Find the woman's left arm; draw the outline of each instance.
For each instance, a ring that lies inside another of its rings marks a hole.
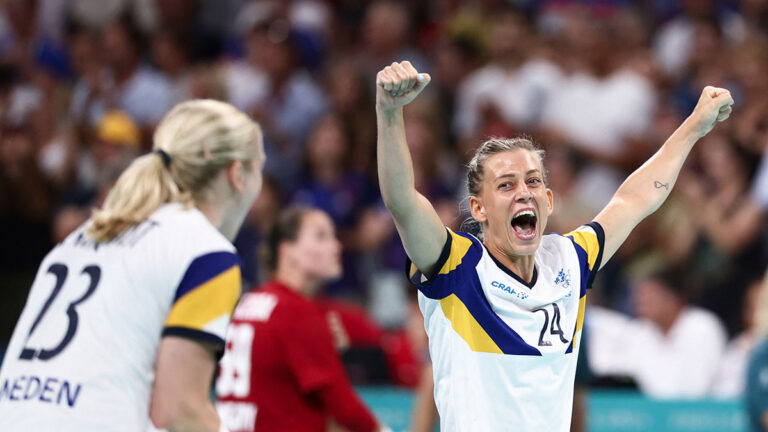
[[[660,207],[668,196],[689,153],[697,141],[711,131],[716,122],[722,122],[729,117],[733,101],[729,90],[707,86],[703,90],[699,100],[693,112],[669,138],[655,154],[625,180],[611,200],[595,219],[605,230],[605,242],[601,266],[605,264],[618,249],[637,224]]]

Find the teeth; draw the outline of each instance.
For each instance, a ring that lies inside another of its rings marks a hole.
[[[529,216],[534,217],[535,215],[533,211],[531,210],[524,210],[515,215],[515,218],[522,216]]]

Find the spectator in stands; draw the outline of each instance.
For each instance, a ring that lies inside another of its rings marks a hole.
[[[681,182],[680,190],[685,197],[687,222],[698,234],[699,242],[690,245],[697,248],[688,252],[696,258],[694,264],[702,276],[699,283],[704,287],[696,295],[695,299],[718,314],[733,334],[741,327],[740,313],[743,298],[749,282],[762,274],[768,261],[768,243],[765,239],[766,231],[763,223],[764,213],[752,200],[749,194],[750,181],[756,168],[757,158],[747,150],[731,141],[727,135],[715,134],[704,142],[698,153],[702,170],[697,178]]]
[[[50,231],[55,200],[55,191],[51,184],[39,170],[36,163],[36,145],[34,131],[27,125],[5,125],[0,128],[0,207],[0,238],[4,238],[0,253],[0,283],[3,288],[0,303],[0,312],[12,318],[0,324],[0,330],[9,335],[13,328],[14,322],[10,322],[20,311],[35,273],[34,263],[42,258],[52,245]]]
[[[152,59],[161,74],[171,85],[172,101],[176,103],[192,98],[192,85],[194,70],[191,66],[192,56],[192,43],[182,35],[166,29],[160,29],[155,34],[152,40]]]
[[[382,65],[386,65],[404,58],[413,58],[413,64],[421,70],[429,69],[429,64],[426,59],[412,44],[412,15],[407,3],[390,0],[379,0],[373,2],[367,7],[360,31],[362,37],[358,57],[364,71],[366,82],[370,82]]]
[[[115,179],[139,153],[139,147],[141,143],[141,132],[138,125],[126,112],[115,110],[109,110],[99,119],[94,132],[94,141],[86,151],[81,153],[77,168],[77,182],[80,188],[84,189],[88,194],[94,194],[105,184]]]
[[[267,148],[271,161],[266,170],[276,180],[283,191],[288,190],[295,185],[296,176],[300,174],[300,164],[307,139],[316,123],[327,110],[328,106],[327,96],[300,62],[297,38],[287,21],[278,19],[270,23],[257,24],[248,35],[248,43],[253,51],[253,61],[266,76],[266,91],[261,101],[250,108],[251,115],[264,125]]]
[[[340,117],[333,115],[327,115],[321,119],[313,129],[307,141],[303,167],[297,179],[299,186],[293,194],[293,203],[315,207],[327,213],[342,232],[342,241],[347,230],[352,228],[357,218],[357,212],[364,206],[370,203],[373,186],[367,180],[365,176],[351,168],[349,163],[350,147],[346,131]]]
[[[376,200],[376,192],[373,185],[367,177],[350,166],[350,155],[348,136],[340,118],[335,115],[327,115],[320,120],[313,130],[307,142],[301,173],[293,179],[299,185],[292,195],[292,203],[314,207],[327,213],[332,219],[339,231],[339,237],[345,247],[344,260],[346,271],[342,279],[330,287],[332,293],[351,295],[359,299],[364,298],[363,287],[358,278],[358,270],[351,252],[361,237],[372,234],[359,232],[359,223],[362,212]]]
[[[348,150],[351,164],[354,169],[369,176],[373,176],[375,172],[375,117],[373,103],[370,93],[366,87],[362,70],[357,63],[354,56],[346,55],[337,58],[331,58],[324,74],[324,83],[333,110],[341,119],[350,143]]]
[[[83,76],[73,96],[72,113],[75,118],[93,126],[107,109],[120,109],[126,111],[147,133],[169,109],[173,102],[173,91],[170,83],[150,67],[143,64],[143,37],[129,16],[125,15],[118,19],[111,21],[101,32],[100,49],[104,57],[104,68],[95,72],[93,76]]]
[[[50,217],[53,198],[51,185],[44,177],[37,167],[36,162],[36,145],[34,132],[29,125],[4,125],[0,130],[1,139],[0,144],[0,213],[4,219],[3,230],[10,229],[14,225],[18,230],[20,224],[29,224],[28,229],[35,230],[45,226]],[[6,232],[4,238],[18,246],[24,247],[32,239],[41,237],[22,228],[22,232]],[[19,240],[15,241],[8,237],[12,235]],[[43,244],[47,243],[44,239],[45,233],[41,233],[43,237]],[[18,254],[18,250],[14,250],[14,254]]]
[[[563,210],[552,215],[548,222],[552,232],[569,232],[586,220],[595,215],[599,210],[588,206],[582,196],[590,192],[578,187],[577,181],[579,172],[583,164],[573,150],[565,146],[558,146],[549,150],[545,163],[548,174],[548,187],[553,190],[559,206]]]
[[[619,375],[633,378],[642,392],[648,396],[660,398],[701,397],[709,395],[714,377],[722,357],[727,339],[725,329],[716,316],[710,312],[688,304],[686,281],[682,270],[673,268],[654,274],[639,281],[634,287],[633,296],[637,318],[632,318],[593,306],[586,322],[590,331],[587,343],[592,370],[598,375]]]
[[[581,188],[590,190],[588,204],[601,209],[624,179],[623,171],[630,172],[650,154],[637,158],[639,137],[651,126],[656,102],[653,82],[645,69],[652,69],[651,60],[617,43],[616,38],[619,22],[613,19],[601,19],[593,12],[572,4],[562,15],[563,24],[555,39],[561,75],[550,94],[555,94],[543,108],[542,121],[547,133],[559,137],[588,162],[590,168],[581,171],[579,180]],[[589,111],[580,107],[590,106]],[[624,107],[617,111],[616,106]]]
[[[466,79],[483,64],[488,51],[487,42],[488,30],[485,18],[474,11],[466,10],[446,19],[444,34],[440,35],[433,52],[433,62],[435,81],[433,85],[436,95],[435,108],[442,124],[451,124],[457,107],[459,92]],[[453,127],[445,131],[447,143],[453,147],[457,144],[457,129]]]
[[[491,41],[492,58],[489,63],[470,74],[460,85],[457,92],[456,107],[453,127],[460,140],[472,141],[489,134],[500,135],[506,133],[499,130],[498,122],[517,131],[531,130],[538,126],[553,94],[554,89],[562,78],[560,69],[550,62],[533,56],[531,45],[535,42],[530,25],[523,15],[513,10],[503,10],[491,18],[493,27]]]
[[[119,175],[140,153],[141,132],[138,126],[129,115],[122,111],[112,110],[105,113],[96,126],[94,133],[94,141],[84,150],[78,153],[74,183],[62,191],[62,206],[55,216],[53,234],[55,242],[60,242],[73,230],[88,219],[91,208],[100,204]]]
[[[759,206],[764,213],[768,212],[768,140],[766,140],[766,147],[765,149],[751,189],[750,196],[756,205]]]
[[[746,373],[749,357],[759,341],[757,324],[758,308],[762,287],[763,277],[752,280],[747,289],[744,299],[742,316],[743,324],[742,331],[730,341],[726,348],[720,367],[713,383],[712,394],[717,397],[726,398],[743,397],[746,386]]]

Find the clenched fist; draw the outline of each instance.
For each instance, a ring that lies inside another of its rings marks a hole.
[[[699,100],[688,120],[692,122],[692,126],[695,132],[699,137],[703,137],[712,130],[716,122],[721,122],[727,119],[732,111],[731,107],[734,101],[729,91],[725,89],[708,86],[703,89]]]
[[[377,74],[377,93],[376,102],[377,110],[386,112],[394,110],[403,106],[411,102],[429,83],[431,79],[428,73],[420,73],[413,67],[409,61],[396,62],[386,67]]]

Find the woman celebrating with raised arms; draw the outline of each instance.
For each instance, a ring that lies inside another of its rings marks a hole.
[[[585,305],[585,295],[597,271],[616,251],[634,227],[663,203],[670,191],[686,158],[696,141],[731,114],[732,97],[726,89],[705,87],[693,112],[652,157],[626,179],[607,206],[590,222],[565,235],[542,235],[554,206],[553,192],[547,188],[542,153],[528,138],[490,139],[480,146],[469,164],[468,181],[470,213],[481,226],[481,239],[445,228],[429,201],[414,189],[414,174],[404,132],[402,107],[414,100],[430,81],[429,75],[419,73],[406,61],[386,67],[377,74],[378,172],[383,200],[392,214],[409,259],[408,276],[419,289],[419,301],[429,339],[435,386],[434,393],[443,431],[477,431],[528,430],[568,431],[570,423],[574,378]]]

